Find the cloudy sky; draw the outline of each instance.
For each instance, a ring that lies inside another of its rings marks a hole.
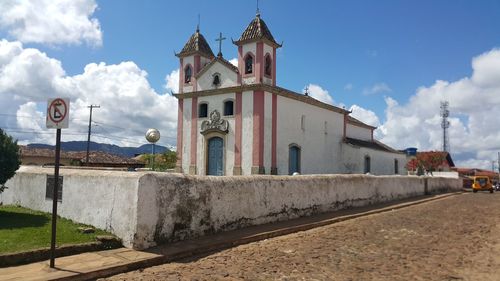
[[[442,146],[439,110],[440,101],[447,100],[450,105],[450,144],[452,155],[457,165],[490,169],[500,148],[500,2],[492,0],[476,1],[318,1],[260,0],[260,12],[277,41],[285,44],[278,50],[277,77],[278,85],[302,93],[306,87],[312,96],[325,102],[351,109],[355,117],[377,127],[376,138],[396,148],[416,147],[420,150],[439,150]],[[237,49],[229,40],[237,39],[255,15],[256,1],[235,1],[227,0],[203,1],[39,0],[35,1],[1,0],[0,5],[0,127],[23,143],[54,143],[54,131],[45,128],[45,106],[48,97],[67,97],[71,99],[70,128],[63,131],[63,140],[86,140],[90,104],[101,105],[93,114],[93,141],[135,146],[146,143],[143,135],[147,128],[156,127],[162,132],[161,145],[176,146],[177,101],[169,93],[177,91],[178,60],[175,56],[195,29],[200,15],[200,29],[216,53],[218,46],[214,40],[221,31],[226,38],[221,51],[228,60],[235,59]]]

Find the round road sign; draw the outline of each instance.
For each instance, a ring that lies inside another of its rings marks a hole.
[[[46,122],[47,128],[55,128],[59,129],[64,128],[68,128],[69,110],[70,101],[66,98],[55,98],[48,100],[47,115]]]

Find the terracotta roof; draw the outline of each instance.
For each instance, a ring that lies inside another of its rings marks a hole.
[[[36,148],[25,146],[19,146],[20,150],[20,153],[21,157],[41,157],[54,158],[55,156],[55,150],[51,149],[41,148]],[[63,151],[61,151],[60,156],[61,158],[70,159],[71,159],[71,155]]]
[[[217,56],[209,63],[204,66],[195,76],[197,78],[198,78],[205,72],[214,64],[217,62],[219,62],[230,69],[231,70],[236,73],[239,73],[238,68],[228,61],[222,57],[218,56]]]
[[[264,39],[276,47],[281,47],[281,45],[276,42],[270,31],[264,21],[260,18],[260,14],[257,14],[255,18],[252,21],[247,27],[238,40],[233,42],[234,44],[239,45],[245,43]]]
[[[481,176],[498,177],[498,173],[496,172],[491,171],[482,169],[472,168],[457,168],[453,167],[452,170],[457,171],[459,174],[469,176]]]
[[[130,158],[123,157],[118,155],[108,153],[100,151],[90,151],[89,154],[89,163],[94,164],[138,164],[143,163],[137,160]],[[80,160],[84,164],[86,160],[86,152],[66,152],[74,158]]]
[[[98,164],[140,164],[143,162],[133,159],[131,159],[117,155],[99,151],[91,151],[89,154],[89,163]],[[38,148],[34,148],[25,146],[20,146],[21,157],[42,157],[55,158],[55,150],[51,149]],[[60,154],[61,158],[77,160],[85,164],[86,158],[86,152],[67,152],[61,150]]]
[[[356,126],[368,128],[374,130],[372,129],[376,129],[376,127],[369,125],[351,116],[347,116],[347,122],[353,125],[357,125]]]
[[[384,151],[401,154],[405,154],[404,153],[394,149],[376,140],[372,141],[368,141],[351,138],[346,137],[344,142],[355,146],[363,147],[378,150]]]
[[[183,57],[197,53],[198,53],[207,57],[211,58],[215,57],[209,45],[204,37],[199,31],[200,30],[196,30],[196,32],[192,35],[184,46],[180,53],[176,54],[177,57]]]

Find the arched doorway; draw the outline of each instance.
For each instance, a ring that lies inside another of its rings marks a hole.
[[[296,145],[290,145],[289,150],[289,175],[291,175],[296,172],[299,173],[301,172],[300,161],[300,151],[301,153],[300,147],[299,147]]]
[[[224,149],[223,140],[221,137],[213,137],[208,140],[208,146],[207,153],[208,151],[207,160],[207,175],[212,175],[221,176],[224,174],[223,169],[223,147]]]

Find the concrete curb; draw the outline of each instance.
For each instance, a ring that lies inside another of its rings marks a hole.
[[[0,257],[0,268],[12,266],[16,266],[46,260],[50,258],[50,248],[42,248],[29,251],[1,254]],[[100,251],[114,249],[122,247],[121,243],[118,239],[108,242],[98,242],[100,241],[77,244],[62,245],[56,248],[56,257],[62,257],[80,254],[80,253]]]
[[[51,280],[91,280],[99,278],[103,278],[122,273],[139,269],[158,265],[189,257],[206,254],[211,252],[258,241],[294,233],[353,219],[357,218],[391,211],[433,201],[441,200],[446,198],[465,193],[461,191],[458,192],[448,193],[405,203],[401,203],[377,209],[366,211],[350,215],[346,215],[314,222],[260,233],[235,239],[229,239],[222,241],[214,241],[205,245],[197,245],[189,249],[174,251],[170,253],[143,260],[133,262],[104,269],[83,273],[77,275],[54,279]]]

